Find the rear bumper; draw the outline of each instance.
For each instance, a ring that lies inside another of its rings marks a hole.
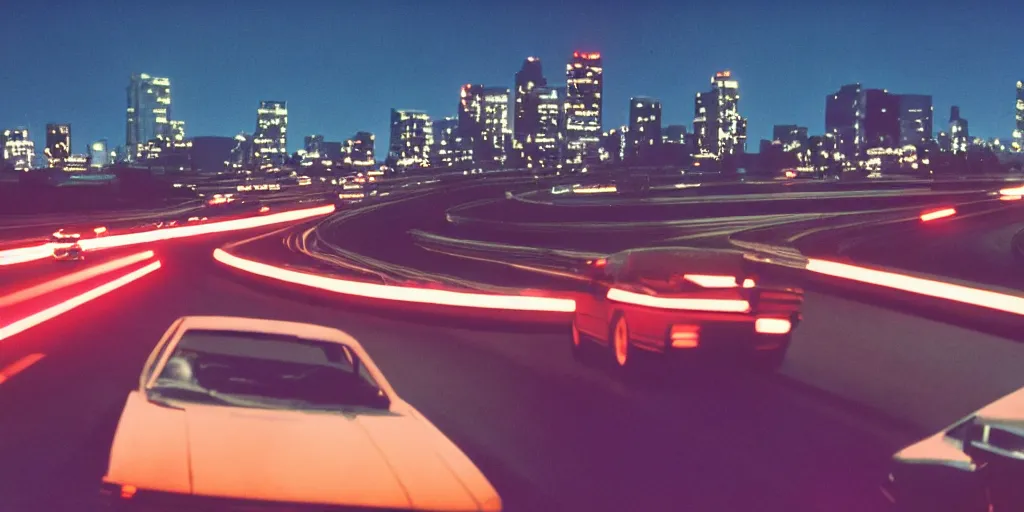
[[[666,352],[713,354],[741,354],[787,349],[792,331],[799,324],[800,316],[797,312],[788,316],[775,314],[761,316],[753,315],[745,316],[729,321],[708,321],[698,322],[676,321],[665,326],[664,348]],[[787,332],[760,333],[754,328],[758,318],[789,321],[790,326]],[[695,330],[692,335],[687,333]]]

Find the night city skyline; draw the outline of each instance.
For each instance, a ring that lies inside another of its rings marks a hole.
[[[44,144],[46,123],[71,124],[73,153],[82,153],[88,143],[105,138],[112,147],[124,144],[125,88],[133,72],[171,78],[174,119],[187,123],[187,136],[229,136],[253,131],[259,101],[277,98],[289,104],[289,151],[300,149],[305,135],[320,134],[327,140],[343,140],[362,130],[372,132],[386,145],[390,108],[425,111],[435,120],[457,115],[460,87],[467,83],[511,88],[524,57],[539,56],[549,85],[565,84],[564,66],[575,50],[601,52],[605,68],[604,131],[626,124],[630,97],[645,96],[661,100],[664,125],[683,124],[692,130],[694,93],[707,90],[708,76],[730,68],[741,86],[740,113],[749,120],[747,152],[757,152],[757,140],[771,138],[773,125],[796,124],[817,135],[824,131],[825,97],[850,82],[903,94],[933,95],[936,134],[947,127],[949,107],[956,104],[971,123],[971,136],[1008,139],[1013,129],[1014,84],[1024,75],[1024,56],[1012,51],[1013,1],[987,5],[984,16],[908,6],[888,7],[827,8],[828,18],[820,21],[820,10],[809,5],[780,9],[738,5],[731,13],[730,39],[711,37],[717,29],[700,20],[716,20],[727,9],[660,6],[622,8],[595,4],[594,15],[572,15],[570,7],[527,3],[520,9],[482,7],[469,14],[452,7],[425,7],[404,1],[352,11],[343,5],[315,2],[287,8],[259,0],[244,10],[187,2],[176,8],[143,7],[134,16],[167,21],[156,26],[124,25],[111,16],[133,4],[113,0],[100,9],[70,4],[55,10],[27,4],[0,20],[2,32],[26,44],[0,50],[6,65],[22,71],[0,75],[0,88],[19,99],[0,102],[0,128],[28,127],[39,153]],[[280,27],[280,39],[261,39],[255,22],[271,15],[302,22]],[[955,27],[962,37],[936,36],[935,27]],[[466,15],[472,20],[451,31],[443,28]],[[167,45],[133,45],[137,40],[170,41]],[[343,22],[358,15],[363,23]],[[55,61],[63,69],[55,80]]]

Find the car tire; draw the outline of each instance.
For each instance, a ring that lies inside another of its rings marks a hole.
[[[574,360],[579,361],[583,361],[584,343],[584,336],[578,328],[575,318],[572,323],[571,332],[571,353]]]
[[[620,312],[614,316],[609,326],[608,342],[611,362],[616,369],[620,371],[624,371],[632,366],[632,362],[633,356],[631,348],[628,323],[624,314]]]

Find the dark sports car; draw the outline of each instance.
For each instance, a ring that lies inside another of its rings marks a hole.
[[[677,248],[632,249],[588,262],[584,271],[590,276],[589,292],[578,299],[572,334],[573,355],[579,358],[586,342],[593,342],[606,348],[615,366],[621,368],[630,366],[635,349],[659,353],[682,352],[702,353],[729,352],[751,358],[761,366],[775,370],[784,361],[792,331],[801,320],[802,290],[792,287],[763,285],[753,271],[753,263],[738,251]]]

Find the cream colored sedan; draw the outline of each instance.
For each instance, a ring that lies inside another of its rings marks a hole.
[[[399,398],[356,339],[336,329],[308,324],[247,318],[184,316],[172,324],[148,359],[136,389],[130,392],[116,431],[100,496],[112,510],[304,510],[310,505],[329,510],[500,511],[502,501],[491,484],[467,456],[412,406]]]

